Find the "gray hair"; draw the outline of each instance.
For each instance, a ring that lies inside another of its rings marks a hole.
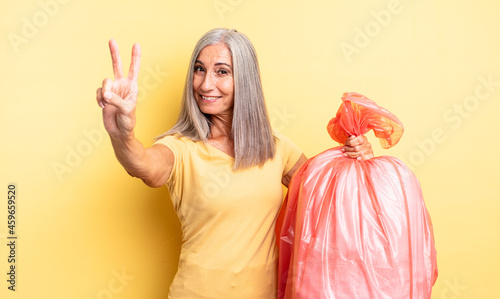
[[[160,139],[165,136],[179,134],[189,138],[194,141],[201,141],[206,142],[210,132],[210,116],[201,112],[194,96],[193,87],[193,77],[195,62],[202,50],[208,46],[218,44],[225,44],[231,52],[233,65],[234,91],[234,107],[231,133],[234,141],[235,159],[233,170],[239,170],[255,166],[262,166],[268,159],[273,159],[276,151],[274,138],[264,100],[259,68],[255,49],[247,37],[233,29],[216,28],[203,35],[196,45],[192,55],[186,80],[179,117],[175,125],[168,131],[157,137],[156,140]]]

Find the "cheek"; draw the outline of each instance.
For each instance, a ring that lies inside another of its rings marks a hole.
[[[195,89],[195,91],[198,87],[199,89],[200,83],[201,85],[202,79],[198,76],[194,75],[193,77],[192,86],[193,84],[193,89]]]
[[[225,80],[221,86],[223,89],[225,94],[228,95],[234,95],[234,83],[232,79],[228,80]]]

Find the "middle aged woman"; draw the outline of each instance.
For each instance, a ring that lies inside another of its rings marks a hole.
[[[178,270],[170,289],[169,298],[276,298],[277,252],[274,233],[277,215],[281,206],[283,197],[281,185],[287,186],[293,174],[307,159],[297,147],[284,136],[272,130],[265,106],[256,54],[248,38],[235,30],[215,29],[205,34],[198,42],[193,52],[188,71],[179,118],[173,128],[159,137],[152,147],[144,148],[134,135],[137,82],[140,60],[140,46],[135,44],[132,51],[132,60],[128,77],[123,77],[121,62],[116,42],[111,39],[110,44],[115,80],[105,79],[97,92],[97,101],[103,112],[103,121],[112,143],[117,158],[129,174],[142,180],[150,187],[167,186],[183,232],[183,240]],[[350,137],[344,148],[347,157],[362,159],[372,158],[371,147],[364,136]]]

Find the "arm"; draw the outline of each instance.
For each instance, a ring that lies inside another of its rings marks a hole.
[[[124,168],[131,176],[139,178],[148,186],[156,188],[164,185],[170,175],[174,162],[174,154],[168,147],[161,145],[155,145],[149,148],[144,148],[140,141],[134,137],[128,140],[113,139],[111,136],[111,140],[115,154],[118,160]]]
[[[110,40],[109,45],[112,58],[115,80],[105,79],[102,84],[102,87],[98,88],[96,97],[98,104],[103,109],[103,119],[104,125],[110,137],[115,154],[118,160],[130,175],[142,179],[148,186],[155,187],[161,187],[167,180],[173,167],[174,160],[174,156],[171,150],[164,146],[157,145],[150,148],[144,148],[138,139],[134,136],[134,129],[136,121],[135,113],[138,91],[137,80],[140,64],[141,50],[138,44],[134,45],[132,51],[132,58],[128,77],[124,77],[122,71],[122,65],[117,45],[114,40]]]
[[[288,188],[289,184],[291,181],[293,174],[308,160],[306,156],[303,154],[302,154],[299,159],[292,168],[282,179],[282,184]]]

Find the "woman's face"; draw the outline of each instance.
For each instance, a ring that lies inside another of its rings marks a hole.
[[[232,60],[230,50],[223,44],[216,44],[204,48],[200,53],[195,63],[193,81],[193,90],[195,98],[201,111],[206,114],[217,115],[232,115],[233,111],[234,97],[234,86]]]

